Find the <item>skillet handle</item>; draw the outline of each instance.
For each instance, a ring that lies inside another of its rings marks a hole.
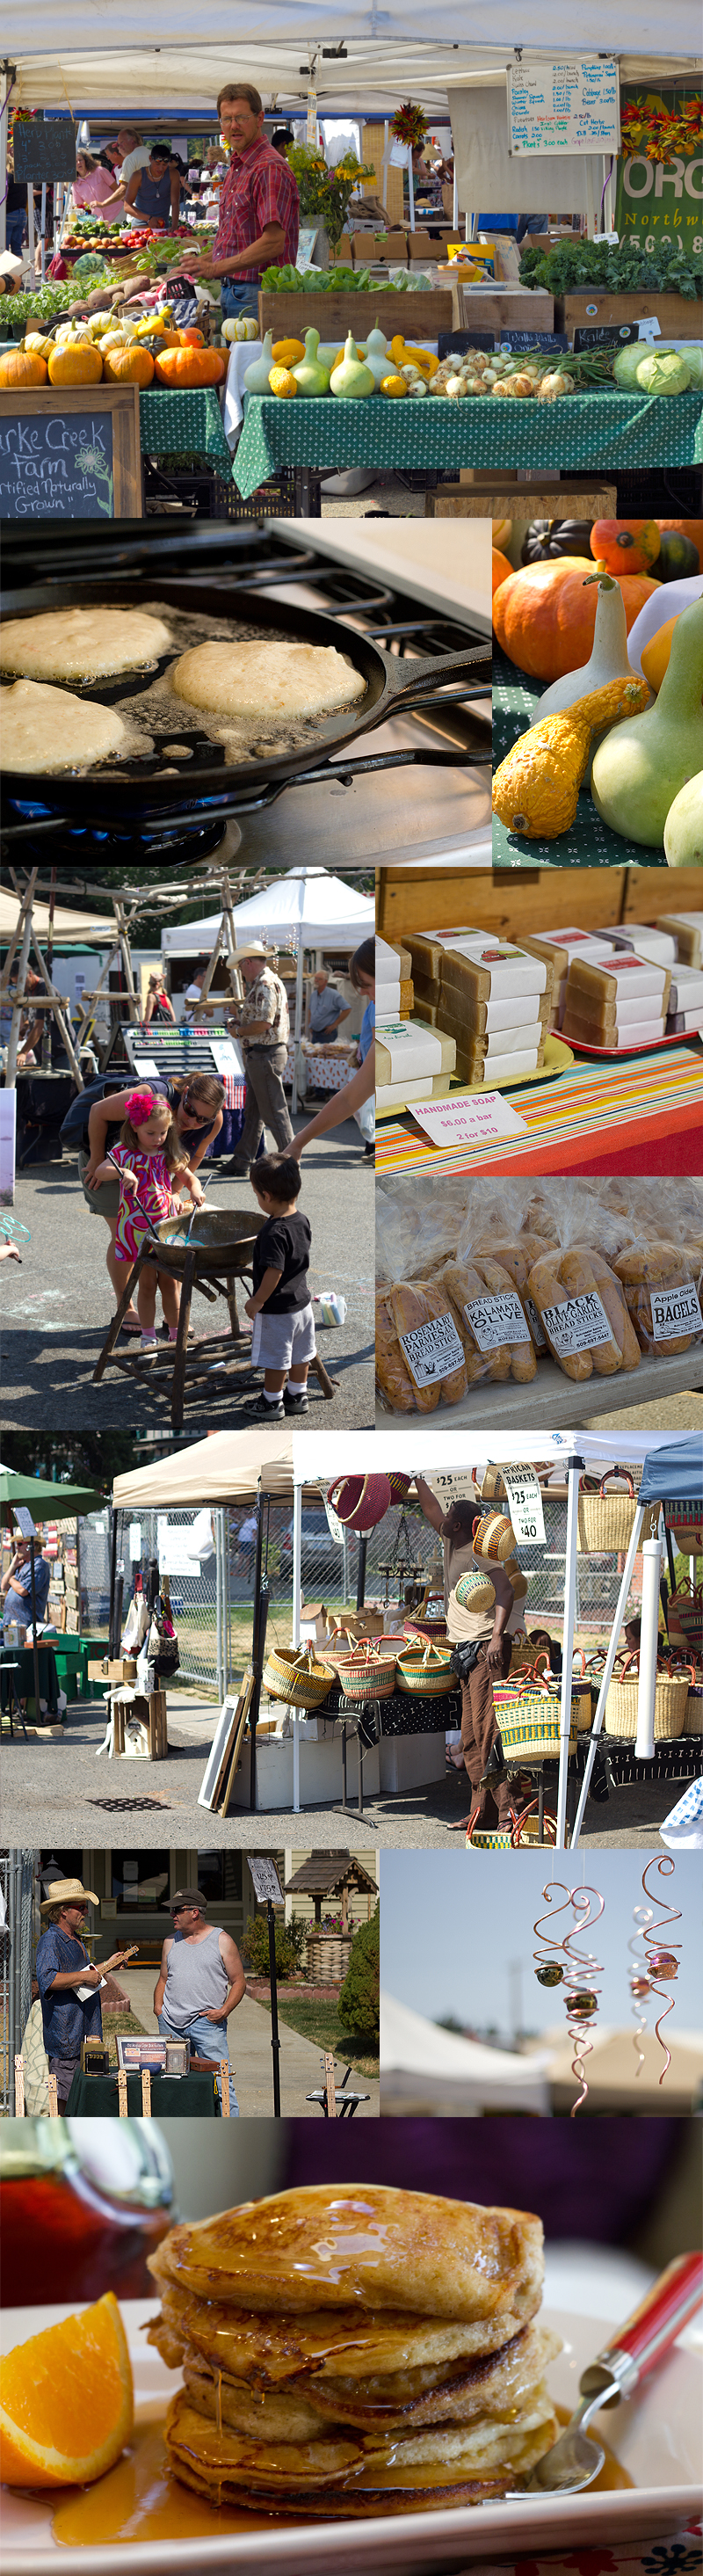
[[[487,689],[491,678],[491,645],[488,637],[484,645],[441,656],[405,656],[384,655],[387,691],[391,697],[402,701],[409,712],[416,702],[421,704],[424,695],[449,680],[467,680],[473,675],[479,679],[485,677]]]

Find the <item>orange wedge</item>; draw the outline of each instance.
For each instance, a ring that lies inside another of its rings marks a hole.
[[[89,2483],[100,2477],[120,2456],[133,2427],[133,2387],[130,2360],[118,2305],[111,2292],[91,2307],[19,2345],[0,2364],[0,2482],[13,2487],[40,2488]]]

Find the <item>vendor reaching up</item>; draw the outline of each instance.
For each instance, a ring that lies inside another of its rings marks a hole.
[[[464,1762],[473,1793],[473,1812],[479,1805],[482,1825],[495,1825],[490,1791],[481,1792],[481,1782],[499,1731],[493,1697],[493,1681],[506,1680],[510,1668],[513,1632],[525,1622],[502,1564],[474,1556],[473,1531],[480,1514],[478,1497],[454,1500],[446,1511],[423,1476],[415,1477],[419,1502],[426,1520],[439,1532],[443,1544],[445,1608],[449,1641],[455,1646],[469,1643],[479,1649],[474,1668],[461,1684],[462,1708],[461,1734]],[[463,1573],[479,1570],[490,1581],[494,1592],[493,1611],[473,1611],[456,1600],[456,1587]],[[494,1790],[498,1826],[509,1827],[511,1798],[505,1779]],[[466,1816],[453,1829],[465,1827],[469,1820]]]
[[[229,83],[220,91],[217,102],[222,134],[231,151],[228,169],[220,194],[218,227],[212,251],[187,260],[187,276],[222,280],[222,309],[227,318],[258,313],[258,291],[263,271],[271,264],[294,264],[297,255],[299,222],[299,197],[296,182],[286,160],[264,139],[264,111],[258,91],[247,84]]]

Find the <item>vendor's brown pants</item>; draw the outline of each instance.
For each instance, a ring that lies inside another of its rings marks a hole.
[[[245,1058],[246,1088],[244,1124],[234,1159],[242,1171],[247,1171],[255,1159],[265,1126],[271,1131],[278,1152],[285,1154],[294,1134],[284,1093],[283,1080],[288,1050],[284,1045],[273,1048],[248,1051]]]
[[[474,1804],[481,1800],[481,1821],[491,1827],[495,1822],[495,1808],[499,1826],[509,1824],[509,1794],[507,1782],[497,1786],[494,1792],[485,1791],[481,1797],[480,1782],[499,1729],[494,1703],[491,1678],[486,1658],[486,1645],[480,1645],[477,1662],[468,1680],[462,1682],[462,1712],[461,1733],[465,1767],[475,1796]],[[512,1640],[504,1634],[501,1640],[501,1678],[506,1679],[510,1668]]]

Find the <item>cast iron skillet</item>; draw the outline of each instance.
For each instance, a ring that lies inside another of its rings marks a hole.
[[[166,734],[152,736],[158,746],[154,758],[119,762],[119,774],[105,766],[87,774],[3,772],[4,799],[36,800],[94,821],[105,814],[112,825],[178,806],[182,813],[206,800],[241,791],[243,800],[327,758],[333,749],[355,745],[396,710],[406,713],[422,706],[424,695],[445,681],[474,678],[482,695],[490,686],[490,652],[488,644],[437,657],[394,658],[344,620],[275,599],[261,590],[169,580],[156,571],[151,578],[124,579],[108,588],[98,581],[54,581],[49,585],[7,593],[1,605],[5,619],[77,606],[139,609],[151,602],[211,615],[225,625],[227,613],[261,631],[271,630],[290,639],[341,650],[366,682],[365,696],[346,709],[310,726],[304,745],[277,757],[233,763],[227,759],[224,746],[179,727],[179,701],[173,696],[173,723]],[[133,673],[114,683],[100,683],[79,693],[106,705],[134,695],[139,682]],[[191,755],[174,778],[164,748],[180,742]],[[144,688],[154,682],[154,667],[144,676]],[[167,654],[158,667],[163,671],[175,655]],[[262,730],[266,729],[266,709],[262,706]]]

